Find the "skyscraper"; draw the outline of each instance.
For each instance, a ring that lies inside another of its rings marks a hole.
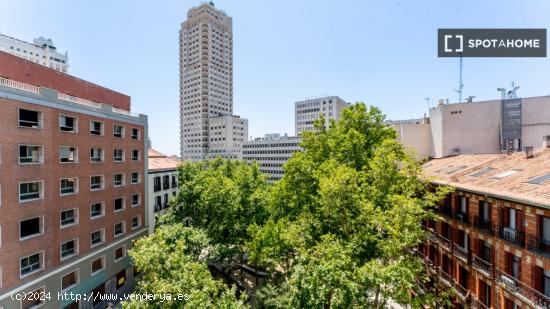
[[[241,158],[242,146],[242,141],[237,141],[241,145],[236,152],[235,147],[212,151],[210,145],[212,141],[225,141],[230,138],[235,141],[228,127],[223,127],[223,132],[217,132],[218,136],[211,136],[211,123],[214,118],[225,117],[233,117],[233,65],[232,42],[232,18],[228,16],[222,11],[215,8],[213,3],[209,2],[190,9],[187,15],[187,20],[182,23],[180,33],[180,147],[182,159],[199,160],[219,156],[230,158]],[[242,137],[246,141],[246,136]]]

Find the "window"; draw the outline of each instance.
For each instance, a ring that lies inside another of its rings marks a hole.
[[[140,227],[141,225],[141,218],[140,216],[136,216],[131,219],[131,226],[132,230],[133,230]]]
[[[20,240],[28,239],[42,234],[43,233],[42,218],[43,217],[36,217],[29,219],[25,220],[21,220],[19,223],[20,229]]]
[[[172,175],[172,188],[176,188],[177,186],[177,177],[176,175]]]
[[[164,202],[163,204],[164,208],[168,208],[169,196],[166,192],[164,195]]]
[[[33,128],[40,129],[42,126],[42,119],[41,121],[42,116],[41,112],[33,110],[19,109],[19,127]]]
[[[154,211],[157,212],[161,210],[162,210],[162,200],[161,202],[162,197],[160,196],[156,196],[155,199]]]
[[[77,223],[77,210],[75,209],[71,209],[67,210],[61,211],[60,216],[60,223],[61,227],[64,227],[72,225]]]
[[[170,187],[170,176],[168,175],[164,175],[163,178],[163,190],[169,189]]]
[[[140,138],[140,130],[137,128],[132,128],[132,129],[131,133],[132,131],[131,137],[132,139],[137,140]]]
[[[91,148],[90,155],[90,160],[92,163],[103,162],[103,149],[99,148]]]
[[[124,160],[124,150],[120,149],[115,149],[113,153],[114,162],[123,162]]]
[[[116,274],[116,288],[117,290],[124,286],[124,285],[126,282],[126,271],[125,269]]]
[[[133,194],[132,196],[131,203],[132,207],[135,207],[140,205],[141,203],[140,195],[139,193],[137,194]]]
[[[103,123],[98,121],[91,121],[90,124],[90,134],[93,135],[99,135],[99,136],[103,135]]]
[[[103,256],[99,258],[92,261],[91,264],[91,271],[92,275],[93,275],[100,271],[104,269],[105,260],[104,262],[105,257]]]
[[[98,245],[104,242],[104,231],[103,229],[101,230],[95,231],[90,234],[90,241],[91,247],[97,246]]]
[[[29,275],[42,269],[42,253],[38,253],[24,257],[20,259],[20,276],[23,277]]]
[[[104,176],[100,175],[95,175],[97,176],[91,176],[90,179],[90,190],[94,191],[96,190],[100,190],[104,188]]]
[[[124,136],[124,127],[120,125],[114,125],[113,128],[113,135],[114,137],[123,138]]]
[[[103,216],[104,214],[104,205],[102,202],[98,202],[90,205],[90,218],[92,219]]]
[[[115,187],[123,186],[124,184],[124,174],[116,174],[115,173],[113,182]]]
[[[132,172],[131,175],[131,183],[134,184],[138,184],[140,181],[140,173],[138,172]]]
[[[126,256],[126,250],[125,246],[122,246],[114,250],[114,256],[115,262],[118,261]]]
[[[160,176],[156,176],[154,179],[154,192],[157,192],[161,190],[161,178]]]
[[[139,161],[140,157],[139,154],[139,150],[132,150],[132,161]]]
[[[124,222],[119,222],[114,225],[114,236],[117,237],[125,233],[125,226]]]
[[[60,255],[62,261],[63,260],[76,255],[77,253],[78,255],[78,243],[77,239],[73,239],[73,240],[68,241],[61,244],[60,248],[61,256]]]
[[[63,291],[67,290],[75,286],[78,282],[79,278],[79,274],[78,270],[75,270],[61,277],[61,286]]]
[[[92,291],[92,295],[104,295],[105,293],[105,283],[103,283],[98,286]],[[94,297],[92,304],[92,308],[94,308],[100,304],[102,302],[101,297]]]
[[[19,187],[19,198],[20,202],[22,202],[40,199],[42,198],[42,182],[28,182],[26,183],[20,183]]]
[[[73,132],[73,133],[77,132],[77,120],[75,117],[71,117],[62,115],[60,115],[59,120],[59,127],[60,131],[67,132]]]
[[[67,178],[61,179],[60,190],[60,194],[61,196],[74,194],[77,193],[78,180],[79,179],[75,177],[73,178]]]
[[[114,211],[120,211],[124,209],[125,207],[124,202],[124,198],[122,197],[120,198],[118,198],[114,199]]]
[[[518,170],[510,170],[496,175],[490,178],[493,179],[499,179],[499,180],[512,175],[513,175],[520,171]]]
[[[43,162],[43,146],[29,145],[19,145],[19,164],[42,164]]]
[[[78,161],[78,156],[77,149],[78,148],[74,147],[62,146],[64,147],[60,147],[60,152],[59,154],[61,163],[77,163]]]
[[[28,293],[28,296],[21,300],[21,309],[34,309],[40,307],[44,305],[47,298],[44,297],[45,293],[45,291],[44,287],[42,287],[38,289]]]

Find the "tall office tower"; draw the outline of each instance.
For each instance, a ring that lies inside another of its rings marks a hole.
[[[67,52],[63,53],[58,52],[52,40],[41,37],[34,39],[32,44],[6,35],[0,34],[0,50],[17,56],[64,73],[68,73],[68,57]]]
[[[314,129],[314,121],[320,117],[320,114],[324,114],[326,127],[330,124],[330,119],[339,120],[342,110],[350,105],[336,96],[320,96],[318,97],[309,98],[295,103],[295,132],[297,136],[304,131],[310,131]]]
[[[211,119],[219,117],[233,117],[233,66],[232,43],[232,18],[228,16],[222,11],[215,8],[211,1],[190,9],[187,15],[187,20],[182,23],[180,33],[180,139],[181,158],[185,159],[199,160],[215,156],[211,151]],[[231,149],[227,149],[228,154]]]
[[[130,97],[4,52],[0,52],[0,302],[0,308],[104,308],[107,303],[99,298],[77,301],[68,294],[120,294],[132,291],[134,283],[134,271],[126,251],[131,249],[134,240],[149,233],[152,211],[148,208],[147,173],[147,116],[130,114]],[[51,299],[14,297],[32,292],[49,294]]]

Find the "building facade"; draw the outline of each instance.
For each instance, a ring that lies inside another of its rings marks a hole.
[[[242,159],[243,143],[247,140],[248,132],[248,120],[235,116],[223,116],[221,117],[211,118],[209,124],[209,151],[208,158],[221,157],[227,159]]]
[[[130,97],[0,51],[0,151],[0,305],[4,308],[33,308],[43,305],[47,308],[102,308],[108,303],[100,298],[78,302],[66,295],[58,298],[58,293],[73,293],[117,294],[132,291],[134,282],[134,271],[126,251],[131,249],[133,240],[148,234],[146,158],[147,116],[132,114],[129,109]],[[44,300],[20,300],[10,296],[29,292],[44,292],[52,298]]]
[[[427,243],[419,248],[419,252],[437,283],[455,291],[454,306],[460,308],[550,308],[550,194],[550,167],[547,163],[550,159],[550,147],[539,150],[506,154],[483,154],[461,155],[428,161],[424,166],[426,174],[435,178],[434,184],[451,186],[456,190],[442,201],[439,207],[440,220],[424,222],[425,227],[430,231]]]
[[[63,54],[57,51],[57,49],[52,40],[41,37],[34,39],[32,43],[20,40],[6,35],[0,34],[0,51],[6,52],[47,67],[64,73],[68,73],[69,64],[68,63],[68,56],[67,51]]]
[[[181,155],[182,159],[198,160],[205,159],[217,154],[222,150],[228,153],[232,153],[233,149],[219,149],[219,147],[211,147],[211,140],[218,137],[212,136],[211,132],[212,122],[226,121],[223,119],[214,120],[216,118],[233,116],[233,42],[232,19],[222,11],[215,8],[212,1],[190,9],[187,14],[187,20],[182,23],[180,33],[180,143]],[[229,135],[232,133],[228,132],[222,135]]]
[[[155,215],[164,213],[169,206],[169,202],[172,197],[176,196],[178,189],[178,166],[180,162],[174,157],[169,157],[155,150],[150,148],[148,152],[149,160],[149,168],[148,173],[149,183],[148,187],[149,195],[149,202],[151,214],[151,221],[149,224],[154,227],[156,225],[154,221]]]
[[[260,171],[268,175],[268,180],[271,182],[281,179],[284,174],[283,165],[289,160],[293,153],[301,150],[299,137],[276,134],[266,134],[264,137],[245,142],[243,146],[243,159],[250,163],[256,162],[259,165]]]
[[[319,97],[309,98],[301,101],[295,102],[295,133],[298,137],[303,131],[310,131],[314,130],[314,121],[316,120],[323,114],[325,121],[325,126],[328,127],[332,118],[337,121],[340,119],[341,111],[350,105],[336,96],[321,96]]]

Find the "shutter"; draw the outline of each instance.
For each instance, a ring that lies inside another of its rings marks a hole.
[[[516,230],[523,232],[525,231],[524,216],[524,215],[523,211],[519,210],[516,210]]]

